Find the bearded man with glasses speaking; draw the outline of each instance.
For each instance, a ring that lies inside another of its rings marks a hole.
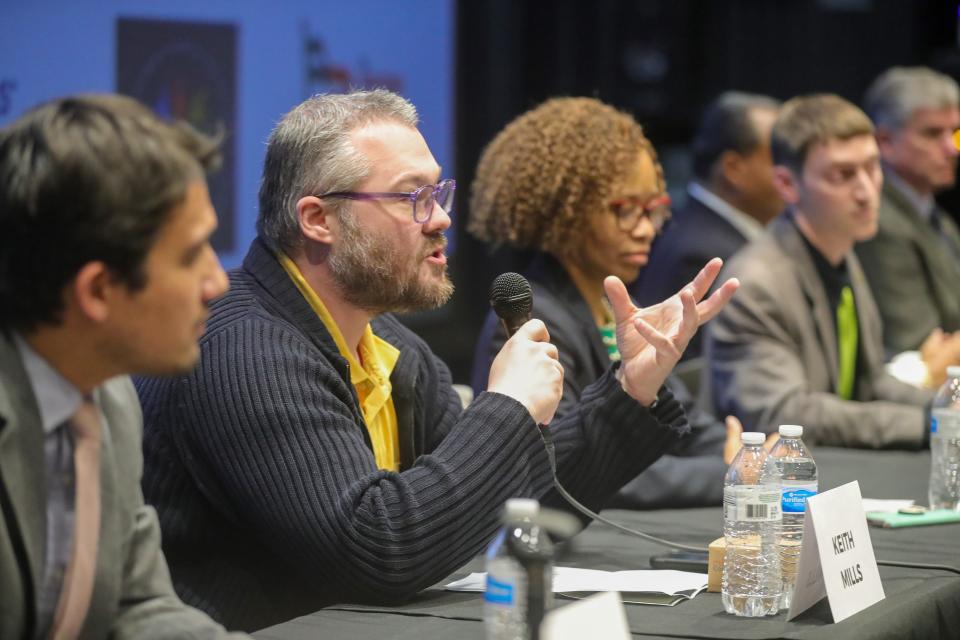
[[[628,344],[622,362],[583,394],[584,410],[551,422],[562,392],[563,372],[542,321],[529,321],[505,344],[493,364],[486,391],[463,410],[447,369],[421,340],[390,315],[398,311],[439,307],[450,297],[444,232],[450,225],[455,182],[445,179],[418,129],[415,107],[395,94],[380,90],[312,97],[282,118],[269,139],[260,193],[259,232],[241,268],[231,274],[231,292],[212,307],[198,370],[178,380],[146,379],[137,383],[145,413],[145,495],[158,509],[175,587],[185,600],[238,627],[254,630],[340,601],[399,601],[449,575],[482,550],[497,530],[500,507],[510,496],[551,499],[552,473],[537,424],[551,424],[561,480],[583,502],[595,508],[688,431],[683,412],[661,384],[701,320],[719,310],[733,291],[727,286],[697,305],[710,283],[646,314],[633,308],[619,279],[615,311]]]

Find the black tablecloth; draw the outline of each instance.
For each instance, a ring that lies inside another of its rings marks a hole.
[[[719,594],[704,593],[675,607],[625,605],[632,635],[639,638],[789,638],[793,639],[960,638],[960,576],[942,571],[880,566],[880,573],[887,599],[835,625],[825,600],[795,620],[787,623],[785,611],[774,617],[756,619],[738,618],[724,613]],[[481,595],[442,591],[441,585],[420,594],[407,605],[387,608],[356,605],[335,606],[253,634],[260,640],[427,638],[483,639]],[[858,479],[864,498],[910,498],[925,504],[930,453],[825,449],[815,449],[822,491]],[[647,569],[649,556],[664,553],[666,549],[599,524],[594,524],[563,547],[558,565],[612,570]],[[887,530],[870,528],[877,560],[960,565],[960,524]],[[651,534],[673,540],[703,546],[721,535],[722,519],[720,508],[640,512],[608,511],[604,515]],[[484,569],[479,557],[450,579]]]

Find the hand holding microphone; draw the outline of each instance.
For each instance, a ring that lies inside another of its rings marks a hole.
[[[502,322],[509,338],[492,363],[487,390],[499,392],[514,398],[526,406],[539,426],[553,475],[554,486],[559,494],[575,509],[590,519],[597,520],[632,535],[674,548],[704,552],[705,548],[671,542],[631,529],[597,514],[583,505],[564,488],[557,475],[557,461],[550,431],[542,427],[553,417],[562,394],[563,370],[559,362],[557,348],[548,342],[549,336],[545,325],[540,320],[530,320],[532,308],[532,291],[526,279],[515,273],[504,273],[497,277],[491,287],[490,298],[491,305]],[[629,298],[624,288],[623,295],[629,305]]]
[[[526,279],[514,272],[499,275],[491,287],[491,305],[503,322],[509,338],[492,363],[488,379],[487,391],[500,393],[513,398],[524,405],[538,424],[546,425],[551,421],[561,398],[563,386],[563,370],[556,347],[549,343],[549,334],[543,321],[530,319],[532,307],[532,292]]]

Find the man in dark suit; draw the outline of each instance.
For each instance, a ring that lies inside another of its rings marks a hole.
[[[890,353],[918,349],[928,340],[925,351],[958,350],[958,340],[937,331],[954,332],[960,328],[960,232],[948,213],[936,204],[934,194],[955,185],[958,151],[954,133],[960,126],[960,90],[952,78],[926,68],[895,67],[879,75],[866,94],[865,109],[874,121],[884,172],[884,183],[879,212],[879,230],[874,238],[858,246],[857,251],[874,294],[883,320],[884,343]],[[943,366],[929,373],[933,381],[943,378]]]
[[[688,196],[683,206],[675,212],[671,221],[654,243],[649,261],[632,288],[632,292],[641,305],[648,306],[665,299],[694,278],[704,264],[714,257],[720,257],[726,261],[745,244],[762,233],[765,224],[783,210],[783,202],[773,185],[769,143],[771,129],[780,103],[765,96],[735,92],[726,92],[718,97],[703,114],[692,145],[694,178],[688,187]],[[695,335],[684,355],[685,359],[698,357],[701,351],[701,335]]]
[[[216,144],[187,128],[164,123],[136,101],[118,96],[87,96],[53,101],[29,112],[0,133],[0,595],[0,638],[205,638],[225,636],[225,631],[203,614],[184,605],[173,592],[161,547],[156,513],[144,505],[139,485],[142,462],[140,406],[127,374],[134,371],[164,374],[187,369],[195,364],[207,303],[225,290],[225,277],[207,239],[217,224],[202,171],[217,155]]]

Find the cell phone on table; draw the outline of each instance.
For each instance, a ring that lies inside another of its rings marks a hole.
[[[652,556],[649,561],[652,569],[665,569],[685,571],[704,574],[708,573],[708,554],[705,552],[676,551],[662,555]]]

